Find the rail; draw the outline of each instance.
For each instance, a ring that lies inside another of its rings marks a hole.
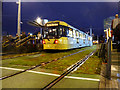
[[[93,55],[96,50],[92,52],[84,58],[76,63],[70,68],[67,70],[62,74],[60,74],[62,75],[58,77],[51,82],[42,89],[42,90],[46,90],[49,89],[57,83],[66,76],[77,68],[81,66],[89,57]]]

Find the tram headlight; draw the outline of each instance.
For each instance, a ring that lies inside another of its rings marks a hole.
[[[45,44],[47,43],[43,40],[42,43]]]
[[[55,40],[54,43],[57,44],[58,44],[58,40]]]

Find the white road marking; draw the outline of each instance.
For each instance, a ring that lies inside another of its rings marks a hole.
[[[0,68],[5,69],[14,70],[19,71],[23,71],[25,69],[19,69],[6,67],[0,67]]]
[[[78,79],[86,80],[97,81],[101,81],[98,79],[87,78],[79,77],[67,76],[65,76],[65,78]],[[40,74],[53,76],[61,76],[57,74],[47,73],[41,72],[29,70],[30,71],[25,71],[28,72]],[[2,69],[14,70],[19,71],[23,71],[24,69],[11,68],[7,67],[0,67]]]

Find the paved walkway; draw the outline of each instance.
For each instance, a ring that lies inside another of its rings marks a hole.
[[[25,72],[9,78],[2,80],[2,88],[34,88],[32,89],[37,88],[42,88],[52,81],[57,77],[59,76],[54,74],[52,75],[48,75],[47,73],[32,71],[28,72]],[[54,86],[52,87],[55,88],[98,88],[99,82],[96,78],[97,81],[93,80],[86,80],[85,77],[83,81],[83,78],[78,78],[80,79],[76,78],[76,80],[74,77],[70,78],[71,77],[67,77],[63,79]],[[4,69],[2,68],[3,73],[4,75],[2,76],[9,74],[7,75],[14,73],[15,70],[20,70],[21,69],[17,69],[11,70],[11,68],[7,69],[9,68]],[[19,71],[15,71],[17,72]]]
[[[61,76],[59,74],[55,74],[42,72],[34,71],[30,70],[25,72],[29,72],[39,74],[45,75],[56,76]],[[98,81],[100,80],[98,79],[87,78],[79,77],[67,76],[64,77],[67,78],[78,79],[85,80]],[[0,69],[12,70],[19,71],[23,71],[24,69],[11,68],[7,67],[0,67]],[[3,77],[4,77],[4,76],[3,75]],[[1,78],[0,77],[0,79],[1,79]]]
[[[111,58],[112,58],[112,61],[111,61],[111,80],[112,80],[112,87],[114,85],[114,87],[113,88],[119,88],[120,89],[120,52],[117,51],[117,49],[113,49],[113,51],[112,51],[112,57]],[[115,84],[115,85],[114,84]]]
[[[101,75],[99,88],[109,88],[111,90],[120,90],[120,52],[117,51],[117,49],[113,49],[112,53],[110,54],[112,55],[111,58],[111,80],[108,80],[105,75],[106,75],[106,64],[103,64],[101,70]]]

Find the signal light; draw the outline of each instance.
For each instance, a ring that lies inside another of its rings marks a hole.
[[[57,44],[58,44],[58,40],[55,40],[54,43]]]
[[[45,44],[46,43],[43,39],[42,43]]]

